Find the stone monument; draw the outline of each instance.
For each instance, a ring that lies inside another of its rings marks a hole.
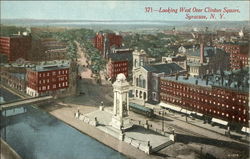
[[[116,80],[113,84],[114,100],[113,114],[111,123],[112,127],[122,132],[127,129],[131,127],[132,127],[132,125],[128,117],[129,111],[129,83],[128,83],[124,74],[120,73],[119,75],[118,73]]]

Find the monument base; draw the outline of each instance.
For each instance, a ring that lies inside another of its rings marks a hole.
[[[121,131],[131,128],[133,126],[130,122],[130,119],[125,117],[126,118],[124,118],[117,116],[112,116],[112,119],[110,125],[114,128],[120,131]]]

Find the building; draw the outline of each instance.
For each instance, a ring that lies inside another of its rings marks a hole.
[[[237,70],[237,72],[222,72],[221,74],[206,76],[204,79],[186,76],[182,77],[165,77],[161,78],[160,84],[160,88],[161,106],[177,111],[189,114],[193,113],[198,114],[202,116],[208,117],[212,122],[218,122],[224,125],[235,125],[248,126],[249,116],[249,74],[248,68],[244,70]]]
[[[206,74],[213,73],[220,70],[228,70],[229,68],[229,55],[224,51],[220,49],[212,47],[204,47],[204,46],[202,43],[199,48],[188,49],[186,54],[187,60],[187,64],[190,76],[202,76]]]
[[[63,60],[68,58],[67,44],[63,42],[61,42],[54,38],[40,38],[42,39],[37,39],[33,40],[32,50],[30,55],[29,58],[32,61],[46,61],[59,60]]]
[[[66,92],[66,88],[70,87],[69,86],[69,63],[61,63],[63,62],[52,65],[41,65],[27,70],[27,86],[26,93],[34,97],[36,96],[49,95],[54,95],[59,94],[63,92]]]
[[[214,46],[221,49],[230,54],[230,67],[232,70],[236,69],[240,69],[240,68],[249,66],[250,62],[249,55],[249,43],[224,43],[220,44],[215,44]]]
[[[100,51],[103,57],[107,58],[107,56],[111,51],[111,47],[120,48],[122,45],[122,36],[118,34],[112,33],[97,33],[93,40],[94,46],[96,48]]]
[[[5,85],[6,86],[10,87],[18,91],[23,92],[25,93],[26,89],[26,68],[18,67],[1,67],[0,72],[0,76],[1,84]]]
[[[165,63],[175,63],[181,67],[186,70],[187,68],[187,63],[186,56],[182,56],[178,55],[180,56],[172,56],[166,57],[162,57],[162,62]]]
[[[141,100],[145,102],[159,102],[160,99],[159,94],[159,83],[160,77],[168,76],[172,76],[176,74],[179,74],[186,73],[186,71],[175,63],[149,65],[147,62],[147,58],[146,54],[143,50],[139,51],[138,52],[137,50],[133,52],[133,85],[133,94],[135,99]]]
[[[132,53],[130,52],[126,52],[124,53],[113,53],[108,55],[107,72],[108,78],[110,78],[113,82],[116,78],[116,77],[119,73],[123,73],[126,77],[128,79],[129,79],[129,75],[133,74],[132,73]]]
[[[5,37],[0,37],[0,54],[6,55],[8,59],[9,62],[11,62],[15,61],[20,58],[27,59],[27,56],[31,48],[31,44],[32,38],[30,35],[23,34],[25,35],[16,35]]]

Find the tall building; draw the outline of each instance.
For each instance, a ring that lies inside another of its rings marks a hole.
[[[160,87],[161,105],[164,107],[176,110],[181,112],[190,114],[192,113],[196,113],[200,115],[208,117],[213,122],[219,122],[225,125],[229,124],[234,125],[248,126],[249,118],[249,77],[249,73],[247,69],[243,70],[238,70],[234,72],[229,72],[227,71],[220,74],[207,76],[204,79],[192,77],[165,77],[161,78]]]
[[[30,35],[12,35],[14,36],[4,37],[0,37],[0,54],[7,56],[9,62],[15,61],[20,58],[27,59],[28,52],[29,52],[31,48],[31,44],[32,38]]]
[[[117,48],[120,48],[122,45],[122,36],[114,33],[97,33],[93,40],[94,44],[94,47],[98,49],[100,51],[103,56],[103,57],[107,58],[107,55],[111,52],[110,48],[113,46]]]
[[[126,52],[124,53],[115,53],[109,54],[108,58],[107,69],[107,74],[109,78],[113,81],[117,78],[115,77],[120,73],[122,73],[126,76],[127,80],[130,73],[131,75],[132,69],[132,53],[130,52]]]
[[[26,93],[32,96],[50,95],[54,95],[55,94],[59,91],[64,92],[62,91],[66,91],[66,87],[67,89],[69,85],[69,64],[67,63],[60,63],[62,64],[48,65],[41,65],[27,70],[27,79],[28,85],[27,83]]]
[[[249,43],[224,43],[220,44],[215,44],[215,47],[225,50],[225,52],[229,53],[230,57],[230,67],[232,70],[236,69],[240,69],[240,68],[249,66],[250,62],[249,53]]]

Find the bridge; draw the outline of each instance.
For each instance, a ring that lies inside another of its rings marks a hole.
[[[41,97],[38,97],[23,99],[11,102],[6,102],[8,103],[1,104],[1,106],[0,110],[15,108],[21,106],[25,105],[26,104],[37,104],[41,103],[45,101],[49,101],[48,102],[53,99],[53,96],[45,96]]]

